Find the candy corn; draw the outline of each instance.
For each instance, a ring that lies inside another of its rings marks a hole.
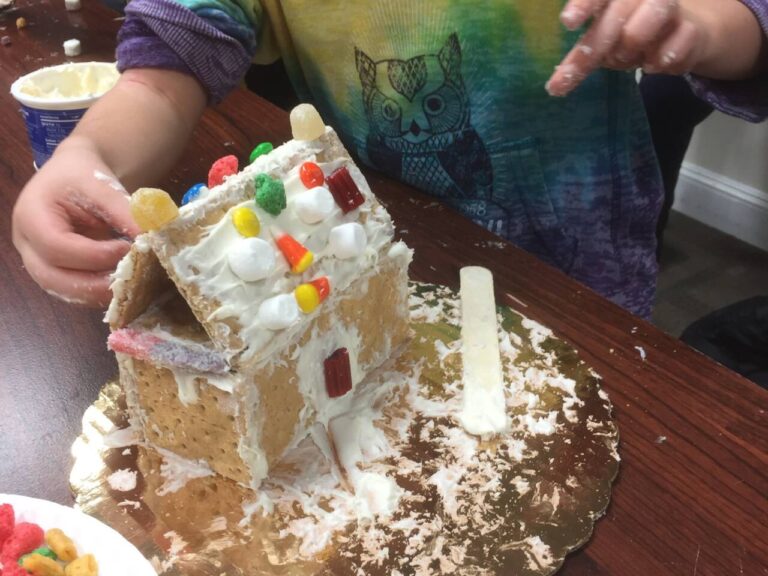
[[[308,283],[302,284],[295,289],[294,293],[298,306],[304,313],[308,314],[312,312],[318,307],[321,302],[325,300],[330,292],[330,285],[327,277],[320,277]]]
[[[272,234],[275,242],[290,266],[293,273],[298,274],[303,273],[312,264],[314,257],[313,253],[290,235],[276,228],[272,228]]]

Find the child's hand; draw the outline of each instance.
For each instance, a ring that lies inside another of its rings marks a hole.
[[[129,212],[128,195],[92,146],[81,140],[70,138],[59,146],[55,154],[22,190],[13,212],[13,242],[22,257],[25,267],[34,280],[49,293],[69,302],[105,306],[110,301],[109,276],[118,262],[130,247],[129,239],[140,233]]]
[[[570,0],[561,14],[561,20],[566,27],[573,30],[581,26],[589,19],[593,19],[589,29],[562,62],[545,86],[552,96],[565,96],[583,81],[591,72],[600,67],[627,69],[642,67],[649,72],[680,74],[690,71],[702,57],[707,41],[706,27],[702,25],[698,17],[680,5],[679,0]]]

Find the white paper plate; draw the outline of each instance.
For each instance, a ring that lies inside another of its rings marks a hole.
[[[117,532],[94,518],[74,509],[51,502],[27,497],[0,493],[0,504],[12,504],[16,514],[16,522],[33,522],[39,524],[43,529],[60,528],[74,541],[80,554],[92,553],[98,562],[99,574],[103,576],[158,576],[152,566],[133,545]]]

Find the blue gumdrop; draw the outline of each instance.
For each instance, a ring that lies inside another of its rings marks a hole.
[[[202,190],[206,188],[205,183],[198,183],[191,186],[188,190],[184,195],[182,199],[181,205],[183,206],[187,204],[192,201],[196,200],[200,194]]]

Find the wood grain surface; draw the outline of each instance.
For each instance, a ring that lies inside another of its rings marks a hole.
[[[608,513],[599,523],[590,544],[567,560],[561,575],[633,575],[754,576],[768,573],[768,393],[615,306],[569,278],[412,189],[369,171],[370,183],[395,218],[399,235],[417,251],[411,274],[414,279],[457,287],[459,267],[470,264],[487,266],[494,271],[498,297],[568,340],[601,376],[614,405],[621,436],[622,465]],[[0,490],[71,503],[67,482],[70,465],[69,447],[78,434],[82,414],[117,368],[105,344],[107,332],[99,312],[70,306],[46,294],[31,281],[11,243],[10,216],[17,193],[34,172],[24,125],[8,89],[12,81],[28,71],[65,61],[61,44],[67,38],[80,38],[85,51],[77,60],[112,60],[119,16],[93,0],[85,0],[82,12],[65,12],[62,1],[20,1],[14,11],[0,15],[0,36],[9,36],[12,44],[0,47]],[[161,184],[179,197],[189,185],[202,179],[212,161],[229,152],[245,158],[255,143],[267,140],[279,143],[291,138],[287,114],[254,95],[240,89],[205,116],[177,169]],[[30,26],[18,32],[14,21],[24,15]]]

